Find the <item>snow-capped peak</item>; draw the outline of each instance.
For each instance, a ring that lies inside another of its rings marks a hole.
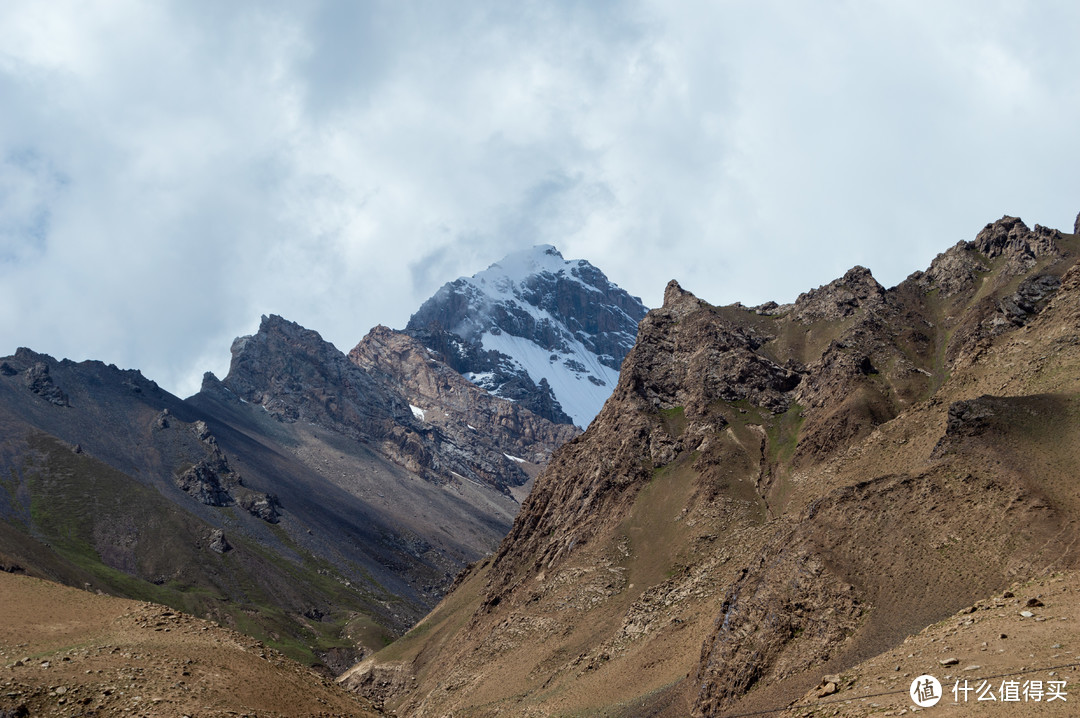
[[[640,301],[611,283],[603,273],[585,260],[566,260],[553,245],[540,245],[512,253],[469,278],[461,278],[442,287],[411,319],[406,331],[445,355],[448,362],[471,380],[497,394],[515,400],[556,421],[570,421],[583,427],[591,421],[615,386],[622,359],[635,342],[637,323],[647,311]]]
[[[511,253],[499,261],[492,264],[487,269],[477,273],[471,278],[483,282],[498,281],[502,279],[519,282],[532,275],[544,272],[556,273],[566,270],[569,263],[553,245],[537,245],[527,249]]]

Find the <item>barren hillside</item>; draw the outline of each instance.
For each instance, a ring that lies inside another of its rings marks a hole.
[[[324,677],[252,638],[159,605],[104,596],[29,577],[0,572],[0,689],[0,716],[142,715],[163,717],[248,715],[271,716],[347,716],[370,717],[378,715],[364,700],[348,695]]]
[[[643,320],[612,397],[585,434],[557,451],[496,554],[473,567],[447,598],[405,637],[352,669],[342,682],[404,716],[496,715],[723,716],[788,706],[821,688],[823,675],[861,676],[834,689],[852,695],[878,683],[872,670],[920,632],[1018,583],[1077,568],[1080,455],[1080,237],[1005,217],[943,253],[925,270],[886,290],[861,266],[786,305],[715,307],[670,283],[662,306]],[[907,660],[900,673],[943,668],[927,653]],[[1006,650],[992,666],[998,672],[1034,662]]]

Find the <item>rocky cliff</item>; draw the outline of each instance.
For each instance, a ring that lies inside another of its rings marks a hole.
[[[393,387],[405,397],[415,420],[437,432],[441,465],[461,478],[479,480],[504,489],[518,488],[527,482],[528,470],[546,465],[554,449],[581,433],[574,426],[552,423],[517,403],[495,396],[475,385],[437,358],[434,352],[406,334],[380,326],[373,329],[348,355],[348,359],[385,386]]]
[[[929,268],[886,290],[861,266],[786,305],[715,307],[670,283],[662,306],[645,316],[612,396],[585,433],[557,451],[496,554],[476,566],[412,633],[343,676],[342,682],[407,715],[550,715],[603,710],[605,715],[717,716],[786,707],[822,690],[853,698],[876,688],[847,678],[821,690],[823,675],[855,675],[866,660],[898,648],[909,636],[1016,582],[1057,570],[1074,570],[1080,497],[1069,478],[1080,470],[1080,354],[1079,238],[1005,217],[937,257]]]

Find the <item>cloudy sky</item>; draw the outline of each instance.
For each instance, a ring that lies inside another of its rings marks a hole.
[[[99,359],[141,371],[181,396],[194,392],[205,369],[225,375],[232,338],[255,331],[261,314],[276,313],[308,326],[347,351],[377,322],[398,328],[441,283],[480,270],[513,248],[553,243],[569,258],[587,258],[652,307],[671,277],[712,303],[786,301],[863,263],[888,287],[1004,213],[1070,231],[1079,206],[1080,4],[1072,2],[761,1],[493,2],[260,2],[7,0],[0,4],[0,356],[24,345],[59,357]]]

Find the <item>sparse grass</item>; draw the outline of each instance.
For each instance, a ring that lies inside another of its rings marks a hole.
[[[793,404],[788,410],[766,425],[766,430],[768,438],[768,461],[774,465],[778,464],[785,465],[789,464],[798,444],[800,430],[805,420],[802,415],[803,407],[798,404]]]
[[[663,425],[668,434],[676,438],[680,437],[685,432],[687,425],[684,407],[680,406],[676,406],[668,409],[661,409],[660,414]]]
[[[490,563],[485,563],[482,567],[469,576],[455,591],[450,594],[419,624],[403,636],[380,651],[378,657],[381,663],[408,660],[413,658],[423,650],[438,650],[438,646],[450,641],[460,640],[459,634],[471,618],[475,606],[479,605],[490,569]]]
[[[674,569],[678,561],[678,552],[685,543],[685,522],[675,521],[689,501],[696,487],[697,471],[692,467],[696,456],[688,454],[657,470],[652,481],[641,489],[628,516],[621,525],[619,533],[629,539],[630,556],[625,562],[628,572],[627,581],[643,589],[661,582],[669,577],[668,572]]]

